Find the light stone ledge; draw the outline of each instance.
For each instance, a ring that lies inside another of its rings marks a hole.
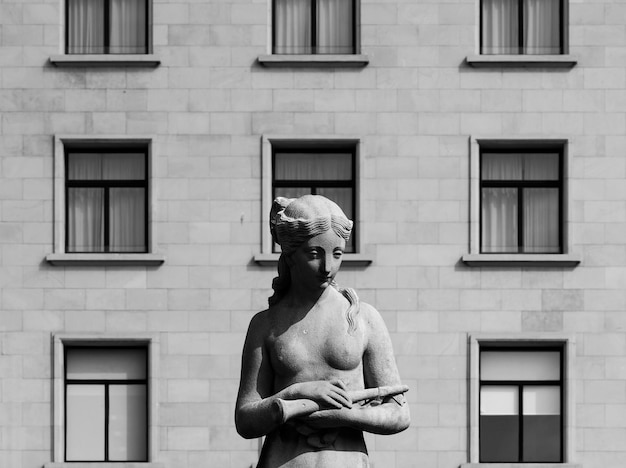
[[[257,60],[260,64],[266,67],[365,67],[369,62],[369,56],[362,54],[355,54],[335,55],[329,54],[289,55],[273,54],[271,55],[260,55]]]
[[[461,261],[468,266],[473,267],[571,267],[576,267],[583,261],[579,255],[571,254],[468,254],[462,256]]]
[[[576,56],[567,54],[561,55],[470,55],[466,57],[466,63],[475,68],[502,67],[546,68],[572,68],[577,64],[578,60]]]
[[[113,54],[67,54],[63,55],[54,55],[49,58],[50,63],[58,67],[145,67],[147,68],[159,66],[161,62],[157,55],[151,54],[121,54],[117,55]]]
[[[165,256],[158,254],[79,254],[59,253],[57,254],[50,254],[45,257],[45,260],[52,265],[57,266],[159,266],[165,262]]]
[[[342,261],[342,266],[354,267],[367,266],[371,265],[374,261],[371,257],[361,254],[344,254]],[[260,266],[277,266],[280,254],[276,253],[277,254],[258,254],[253,257],[253,261]]]

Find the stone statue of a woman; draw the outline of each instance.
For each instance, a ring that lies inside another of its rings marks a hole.
[[[273,283],[274,294],[269,300],[269,308],[255,315],[250,323],[243,351],[241,378],[235,413],[236,430],[245,438],[266,437],[257,468],[294,467],[369,467],[363,431],[381,434],[397,433],[407,428],[410,421],[409,410],[402,390],[366,403],[353,401],[354,391],[379,387],[401,387],[389,335],[383,320],[375,308],[360,301],[353,290],[339,290],[334,282],[353,224],[335,203],[321,196],[307,195],[297,199],[277,198],[272,208],[270,223],[273,239],[281,248],[277,277]],[[280,402],[297,403],[291,400],[310,402],[314,409],[287,420],[276,416]]]

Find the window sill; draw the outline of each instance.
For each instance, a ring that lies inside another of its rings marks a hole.
[[[571,254],[468,254],[461,258],[462,262],[468,266],[473,267],[571,267],[576,267],[581,261],[580,256]]]
[[[342,265],[352,267],[362,267],[372,265],[373,259],[362,254],[344,254],[342,261]],[[253,257],[253,261],[260,266],[275,266],[278,264],[279,254],[258,254]]]
[[[50,264],[56,266],[159,266],[165,262],[165,256],[158,254],[73,254],[64,253],[60,254],[50,254],[44,259]]]
[[[46,463],[43,468],[75,468],[79,467],[98,468],[163,468],[166,466],[162,463],[152,462],[54,462],[50,463]]]
[[[258,62],[265,67],[365,67],[369,62],[369,56],[361,54],[346,54],[334,55],[330,54],[290,55],[272,54],[274,55],[262,55],[257,58]]]
[[[469,463],[465,464],[461,464],[459,468],[582,468],[582,464],[570,463]]]
[[[566,54],[561,55],[471,55],[466,57],[466,63],[475,68],[500,67],[544,68],[569,68],[574,67],[577,63],[577,57]]]
[[[50,63],[58,67],[146,67],[157,67],[161,63],[159,58],[156,55],[150,54],[66,54],[64,55],[54,55],[49,58]]]

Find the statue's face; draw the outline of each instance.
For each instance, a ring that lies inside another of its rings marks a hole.
[[[313,290],[323,289],[329,286],[337,273],[341,264],[346,241],[331,230],[329,230],[324,233],[316,236],[303,243],[290,257],[291,269],[293,275],[292,280],[300,286]]]

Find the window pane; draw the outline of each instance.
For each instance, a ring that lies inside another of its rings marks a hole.
[[[104,34],[105,21],[104,2],[101,0],[67,0],[68,16],[67,14],[68,42],[67,48],[69,54],[100,54],[105,53]]]
[[[317,40],[318,42],[317,53],[324,54],[350,54],[354,52],[353,41],[353,0],[317,0]]]
[[[560,236],[559,227],[560,223],[559,204],[559,190],[555,188],[536,188],[530,189],[526,188],[524,192],[524,252],[531,253],[556,253],[560,252]]]
[[[481,159],[481,180],[521,180],[523,172],[523,162],[522,155],[518,154],[502,153],[483,153]]]
[[[147,410],[146,389],[145,385],[110,385],[109,392],[109,459],[115,461],[147,461]]]
[[[144,180],[146,177],[145,162],[145,155],[142,153],[112,153],[103,155],[103,178],[106,180]]]
[[[539,415],[535,416],[523,416],[523,458],[525,462],[561,462],[561,423],[560,416],[556,415]]]
[[[522,155],[524,163],[523,170],[524,173],[523,180],[552,180],[557,181],[560,179],[559,162],[560,158],[558,153],[531,153]]]
[[[103,348],[77,347],[67,347],[66,352],[66,367],[67,379],[85,380],[92,379],[122,379],[126,380],[133,379],[145,379],[147,375],[147,349],[142,347],[132,348],[125,348],[107,347]]]
[[[112,188],[110,191],[109,208],[109,241],[110,245],[109,250],[112,252],[147,252],[145,233],[146,225],[145,214],[146,216],[145,192],[144,188]]]
[[[482,0],[482,54],[519,54],[519,34],[518,5],[517,1],[507,0]]]
[[[146,0],[110,0],[110,48],[109,52],[113,54],[141,54],[147,52],[146,41]]]
[[[484,253],[511,253],[518,252],[518,200],[517,189],[513,188],[483,188],[481,204],[482,215],[481,236],[481,251]]]
[[[480,377],[481,381],[500,380],[523,381],[535,381],[560,380],[560,353],[557,351],[482,351],[480,355]]]
[[[104,190],[99,188],[69,188],[67,192],[67,252],[104,252]]]
[[[67,461],[104,461],[105,421],[104,385],[67,385],[66,390],[66,457]]]
[[[560,387],[556,386],[525,386],[523,390],[523,412],[525,416],[532,415],[559,415],[561,411],[560,392]]]
[[[68,180],[145,180],[146,176],[145,159],[145,155],[141,153],[68,153]]]
[[[84,153],[69,153],[67,159],[68,161],[67,176],[69,180],[102,180],[102,154]]]
[[[337,180],[348,181],[352,180],[352,155],[348,153],[279,153],[277,152],[275,156],[275,180]]]
[[[515,415],[519,414],[519,392],[517,386],[482,386],[480,392],[480,415]]]
[[[480,462],[515,462],[519,460],[519,416],[480,416],[479,440]]]
[[[560,26],[561,22],[560,0],[523,0],[524,20],[524,54],[561,54]]]
[[[308,54],[312,53],[311,42],[312,35],[311,28],[312,21],[311,12],[311,0],[274,0],[274,6],[275,10],[273,13],[274,25],[274,52],[278,54]]]

